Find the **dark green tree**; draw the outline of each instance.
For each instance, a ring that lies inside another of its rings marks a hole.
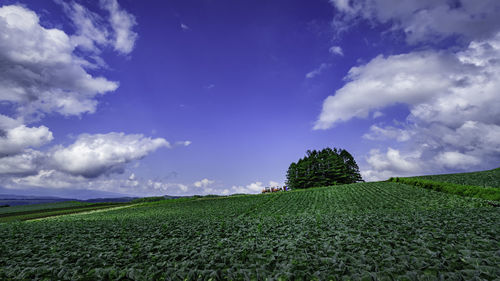
[[[351,154],[347,150],[334,148],[332,149],[328,147],[320,151],[314,150],[308,150],[305,157],[298,160],[297,163],[291,163],[287,172],[287,185],[292,188],[306,188],[318,186],[324,186],[353,183],[363,181],[359,172],[359,168]]]

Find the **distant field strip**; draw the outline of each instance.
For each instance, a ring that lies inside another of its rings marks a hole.
[[[58,218],[62,216],[78,216],[90,214],[99,212],[103,212],[120,209],[132,207],[135,205],[126,205],[124,206],[120,206],[116,207],[108,206],[105,208],[93,209],[89,208],[81,211],[82,212],[67,213],[59,215],[48,216],[40,218],[26,220],[29,221],[34,221],[47,220],[54,219]]]
[[[66,204],[62,203],[43,204],[39,204],[44,206],[33,206],[36,208],[18,208],[21,207],[29,207],[27,206],[17,206],[5,208],[6,209],[12,208],[16,210],[15,212],[10,211],[8,212],[0,213],[0,223],[16,221],[21,221],[37,219],[48,217],[65,215],[84,212],[88,212],[94,210],[100,210],[118,206],[123,206],[123,203],[87,203],[75,204],[81,202],[70,202]]]
[[[21,205],[13,206],[2,208],[0,208],[0,216],[3,214],[12,213],[16,213],[34,211],[52,209],[56,209],[72,207],[78,207],[82,206],[91,205],[92,203],[81,202],[75,201],[66,201],[64,202],[49,203],[41,204]]]
[[[410,177],[406,178],[392,178],[388,180],[392,182],[397,182],[414,186],[451,194],[470,197],[479,198],[487,200],[500,201],[500,188],[496,187],[471,186],[469,185],[456,184],[447,182],[440,182],[432,180],[425,179],[420,177]]]
[[[500,208],[492,208],[485,200],[457,196],[397,183],[362,183],[357,184],[260,195],[248,195],[213,198],[185,198],[138,204],[130,207],[72,216],[62,216],[40,221],[7,223],[0,226],[0,280],[294,280],[495,280],[500,274]]]
[[[456,184],[473,186],[490,187],[495,187],[500,188],[500,168],[490,170],[477,172],[465,173],[451,174],[435,175],[423,176],[417,177],[421,179],[442,182],[446,182]]]

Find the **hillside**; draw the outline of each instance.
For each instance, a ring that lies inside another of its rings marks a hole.
[[[456,184],[477,186],[488,187],[500,187],[500,168],[496,169],[476,172],[466,173],[448,174],[421,176],[416,178],[418,178],[435,181],[452,183]]]
[[[432,280],[437,279],[493,280],[499,276],[500,208],[492,207],[480,199],[462,197],[397,183],[364,183],[269,194],[208,198],[185,198],[138,204],[126,208],[88,214],[71,215],[31,222],[2,224],[0,228],[0,280],[24,279],[29,280],[49,279],[70,280],[254,280],[275,279],[279,280],[380,279]]]
[[[447,193],[462,196],[478,198],[493,201],[500,201],[500,168],[492,170],[468,173],[434,175],[414,177],[400,177],[390,178],[388,182],[396,182]],[[495,206],[500,206],[498,203],[491,202],[489,203]]]

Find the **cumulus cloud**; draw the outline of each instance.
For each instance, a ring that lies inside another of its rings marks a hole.
[[[372,125],[369,132],[362,136],[365,138],[371,140],[380,140],[395,139],[400,142],[409,141],[415,132],[398,128],[392,126],[380,127],[376,125]]]
[[[41,152],[34,150],[30,149],[26,149],[21,153],[17,154],[3,157],[0,158],[0,176],[8,177],[13,176],[26,176],[36,174],[41,167],[42,167],[46,160],[45,154]]]
[[[129,54],[133,49],[138,36],[138,34],[131,29],[137,24],[134,16],[123,9],[120,6],[116,0],[101,0],[100,3],[102,8],[108,11],[110,15],[110,23],[113,30],[113,43],[115,50],[123,54]]]
[[[331,127],[337,122],[347,121],[356,117],[365,118],[371,113],[395,104],[406,104],[410,106],[411,113],[408,119],[414,121],[437,122],[456,127],[462,125],[465,121],[500,122],[500,115],[497,109],[500,102],[500,97],[497,93],[500,88],[500,84],[494,77],[500,73],[500,65],[496,62],[500,55],[500,34],[493,39],[481,42],[472,42],[467,50],[453,54],[433,51],[417,52],[386,57],[378,56],[365,65],[351,68],[346,78],[347,82],[341,89],[337,90],[334,96],[329,96],[324,102],[321,114],[315,125],[314,129],[326,129]]]
[[[362,171],[362,175],[365,180],[369,181],[386,179],[392,176],[399,176],[414,175],[423,171],[420,162],[421,152],[412,152],[402,156],[399,150],[389,147],[385,153],[377,149],[372,149],[369,154],[366,160],[369,165],[370,165],[371,169],[365,170]]]
[[[362,0],[358,1],[338,0],[329,0],[339,12],[333,22],[334,27],[340,32],[347,30],[357,19],[361,18],[376,23],[391,24],[391,30],[404,32],[407,42],[411,44],[439,40],[452,36],[458,36],[466,40],[486,39],[495,34],[500,28],[500,18],[498,14],[500,3],[495,0],[476,1],[472,0],[451,1],[445,0],[415,0],[405,1],[383,0]]]
[[[101,77],[92,77],[84,68],[87,62],[73,54],[74,48],[69,36],[63,31],[58,29],[47,29],[40,25],[38,16],[32,11],[24,7],[11,5],[0,7],[0,61],[0,102],[5,102],[12,105],[17,110],[17,115],[28,119],[48,113],[55,112],[65,115],[80,115],[84,113],[93,113],[96,109],[97,104],[96,97],[105,93],[116,90],[119,84]]]
[[[463,153],[456,151],[447,151],[445,152],[440,152],[435,158],[438,163],[446,168],[455,169],[462,169],[479,164],[482,160],[472,155],[467,155]]]
[[[319,75],[325,70],[331,67],[331,64],[326,63],[322,63],[319,67],[309,72],[304,76],[309,79],[310,79],[315,77]]]
[[[53,138],[52,132],[50,132],[48,128],[44,126],[36,127],[26,127],[25,125],[21,125],[12,129],[2,130],[0,126],[0,156],[5,155],[13,154],[17,154],[21,152],[26,148],[31,147],[38,147],[50,142]]]
[[[443,53],[427,51],[385,57],[378,56],[365,65],[351,68],[345,78],[348,83],[336,92],[334,96],[330,96],[324,101],[322,111],[314,129],[329,129],[337,122],[347,121],[355,117],[366,118],[372,112],[388,106],[400,103],[411,104],[423,103],[435,97],[437,93],[447,93],[454,87],[460,86],[460,82],[467,78],[463,74],[470,66],[461,64],[459,60]]]
[[[140,159],[161,147],[170,147],[170,145],[165,139],[161,138],[151,139],[139,134],[126,135],[123,133],[93,134],[92,135],[86,134],[80,135],[75,142],[67,147],[60,146],[55,148],[51,155],[52,160],[57,169],[74,175],[80,175],[89,178],[94,178],[106,174],[123,171],[124,165],[134,160]]]
[[[225,190],[224,189],[223,194],[234,193],[239,193],[252,194],[261,193],[264,188],[266,187],[263,182],[257,181],[244,186],[236,186],[236,185],[231,187],[231,191]],[[268,186],[275,187],[280,185],[278,182],[274,181],[270,181]]]
[[[214,183],[216,182],[214,180],[210,180],[206,178],[205,178],[199,181],[194,182],[193,185],[196,187],[201,188],[205,188],[209,186]]]
[[[375,141],[388,141],[395,140],[399,143],[397,148],[390,148],[385,151],[376,150],[371,152],[366,161],[368,165],[363,171],[363,177],[370,179],[381,179],[396,175],[407,175],[489,168],[497,166],[500,159],[499,149],[500,145],[500,83],[497,78],[500,74],[500,33],[492,33],[489,24],[493,20],[490,10],[485,9],[484,20],[480,22],[485,29],[475,37],[466,30],[458,35],[466,39],[475,38],[462,49],[436,51],[431,49],[387,56],[380,55],[365,64],[351,68],[345,79],[345,85],[324,101],[321,113],[314,126],[315,130],[332,128],[335,124],[357,118],[375,118],[387,108],[394,105],[406,105],[409,113],[406,119],[388,125],[374,124],[363,138]],[[410,41],[427,40],[431,33],[438,37],[456,34],[452,29],[446,30],[431,26],[407,35]],[[381,3],[385,1],[364,1],[360,2],[334,1],[338,9],[348,14],[366,13],[358,9],[357,3]],[[472,8],[466,0],[461,7],[450,9],[443,17],[467,12],[472,22],[476,14],[468,10]],[[393,29],[415,30],[400,20],[395,12]],[[493,8],[493,1],[484,1],[477,9]],[[380,15],[376,13],[367,16],[379,20]],[[437,9],[430,3],[426,9]],[[475,21],[470,28],[478,28]],[[406,7],[407,2],[398,4]],[[499,30],[500,26],[496,26],[494,30]],[[396,11],[400,10],[395,3]]]
[[[0,106],[7,108],[10,116],[0,114],[0,185],[9,188],[62,188],[99,190],[141,195],[161,195],[168,191],[174,193],[187,192],[188,186],[180,183],[168,183],[147,179],[140,179],[133,174],[122,180],[115,173],[123,172],[127,163],[140,159],[161,147],[172,147],[164,138],[150,138],[140,135],[117,133],[80,135],[73,144],[66,146],[59,145],[44,151],[33,150],[51,142],[54,138],[52,132],[44,125],[31,126],[27,124],[40,120],[47,114],[57,113],[66,116],[76,116],[95,112],[99,96],[117,89],[119,83],[95,76],[87,71],[106,67],[105,61],[99,56],[104,48],[111,46],[120,54],[129,54],[133,49],[138,35],[132,29],[136,24],[135,17],[122,9],[116,0],[102,0],[99,7],[108,12],[106,17],[90,10],[77,2],[56,0],[60,4],[73,25],[74,33],[70,34],[60,29],[43,27],[36,13],[21,5],[8,5],[0,7]],[[181,141],[175,145],[189,146],[190,141]]]
[[[231,188],[234,193],[260,193],[265,187],[262,182],[256,181],[258,182],[251,183],[245,186],[232,186],[232,188]]]
[[[329,53],[333,54],[334,55],[338,55],[342,56],[344,55],[343,52],[342,48],[339,46],[333,46],[329,48]]]
[[[141,196],[181,195],[188,191],[188,186],[180,183],[170,183],[149,179],[140,179],[136,177],[132,178],[99,178],[89,179],[79,175],[73,175],[60,171],[52,169],[41,169],[35,173],[27,176],[18,177],[0,178],[0,181],[4,187],[14,190],[16,189],[33,188],[67,189],[78,190],[90,190],[101,191]]]
[[[184,25],[182,22],[180,26],[183,31],[185,31],[190,30],[189,25],[188,27],[185,23]]]
[[[42,169],[33,174],[28,176],[22,177],[14,177],[10,179],[11,180],[3,183],[8,186],[16,188],[32,187],[55,188],[68,188],[73,187],[77,188],[81,185],[85,185],[85,180],[81,177],[75,177],[61,172],[56,170],[48,170]]]

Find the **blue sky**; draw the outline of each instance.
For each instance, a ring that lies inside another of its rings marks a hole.
[[[381,180],[392,176],[469,171],[497,167],[500,159],[500,83],[493,78],[499,74],[500,42],[500,5],[494,1],[400,1],[381,0],[347,1],[150,1],[146,4],[136,1],[58,1],[3,1],[0,10],[0,131],[0,192],[85,197],[122,194],[138,196],[169,194],[173,195],[255,193],[265,186],[283,184],[288,165],[304,155],[307,149],[320,149],[328,146],[345,148],[354,155],[366,180]]]

